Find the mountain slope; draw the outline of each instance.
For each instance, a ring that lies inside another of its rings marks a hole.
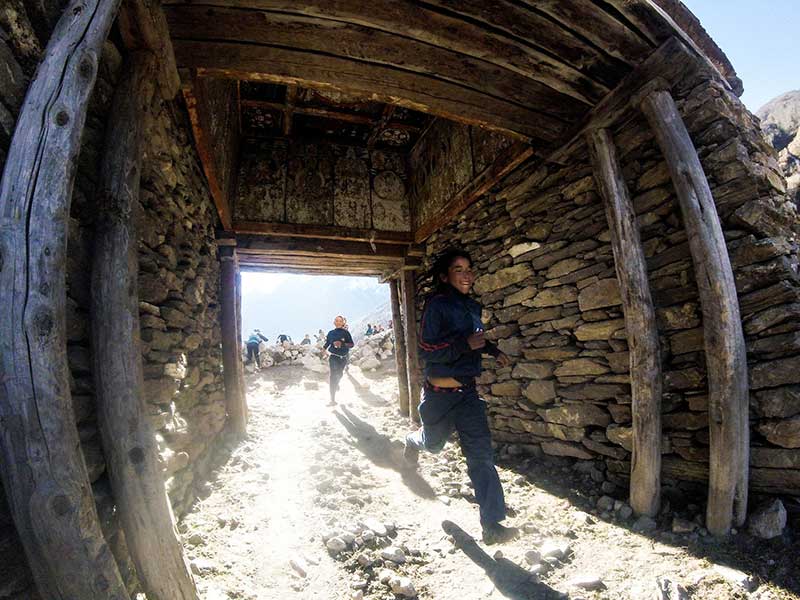
[[[794,90],[781,95],[764,105],[756,114],[761,119],[763,131],[767,138],[779,153],[779,162],[787,179],[788,191],[796,203],[800,205],[800,90]]]

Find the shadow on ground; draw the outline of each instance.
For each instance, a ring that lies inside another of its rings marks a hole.
[[[351,443],[369,460],[377,466],[394,470],[401,474],[402,480],[407,487],[415,494],[425,499],[435,499],[436,495],[434,490],[426,480],[414,469],[407,468],[403,460],[403,444],[379,432],[371,425],[356,415],[346,407],[341,406],[334,412],[335,416],[353,438]]]
[[[456,547],[478,566],[483,569],[498,591],[504,596],[513,600],[554,600],[564,598],[565,595],[542,583],[531,572],[510,560],[501,556],[496,559],[488,555],[467,532],[451,521],[445,520],[442,524],[443,531],[454,538]]]
[[[354,388],[360,400],[370,406],[382,407],[387,405],[387,400],[383,397],[376,394],[370,390],[368,386],[362,384],[358,379],[348,372],[347,376]]]

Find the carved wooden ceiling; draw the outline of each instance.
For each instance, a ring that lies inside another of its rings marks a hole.
[[[240,81],[238,87],[241,133],[243,137],[264,138],[299,138],[309,141],[317,140],[340,144],[408,152],[433,117],[410,109],[380,102],[366,100],[334,90],[315,90],[291,84],[286,85],[248,81]]]

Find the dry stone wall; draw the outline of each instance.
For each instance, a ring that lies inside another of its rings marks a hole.
[[[473,290],[483,305],[487,336],[514,360],[514,366],[500,369],[489,359],[479,384],[488,403],[494,438],[513,453],[527,452],[603,462],[606,480],[627,486],[631,446],[631,406],[628,347],[607,222],[585,150],[566,166],[523,167],[426,242],[426,267],[445,246],[460,245],[472,253],[477,276]],[[673,91],[708,176],[723,223],[735,275],[747,345],[751,389],[752,483],[755,490],[800,495],[800,324],[797,233],[800,226],[795,208],[788,200],[776,155],[760,134],[757,122],[731,92],[709,74],[702,74]],[[689,488],[708,477],[707,378],[703,347],[702,315],[685,231],[669,174],[644,118],[633,118],[614,133],[638,219],[657,316],[664,372],[663,427],[664,475],[666,482]],[[418,282],[424,292],[431,283],[422,277]]]
[[[183,513],[202,487],[225,421],[217,299],[219,272],[214,232],[219,223],[192,145],[184,106],[178,101],[160,103],[146,129],[140,213],[140,305],[143,360],[149,412],[155,427],[168,491],[177,515]],[[67,336],[73,407],[103,529],[130,590],[136,589],[136,578],[114,510],[114,501],[105,471],[105,463],[96,421],[89,311],[96,189],[102,157],[105,125],[123,58],[115,43],[105,43],[97,83],[91,99],[78,164],[69,222],[67,278]],[[11,0],[0,7],[0,170],[4,163],[18,113],[28,85],[60,10],[59,2],[27,2]],[[0,493],[0,599],[36,598],[25,559],[4,496]]]

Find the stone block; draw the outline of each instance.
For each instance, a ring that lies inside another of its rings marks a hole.
[[[603,427],[608,426],[611,422],[611,418],[609,413],[600,407],[588,402],[565,404],[555,408],[539,411],[539,413],[545,421],[552,423],[556,423],[572,427],[584,427],[592,425]]]
[[[760,433],[771,443],[784,448],[800,448],[800,416],[796,416],[785,420],[771,420],[760,423],[757,428]]]
[[[554,456],[564,456],[587,460],[595,458],[595,455],[589,452],[581,445],[560,441],[547,441],[541,443],[542,451],[546,454]]]
[[[625,427],[611,423],[606,430],[606,436],[610,442],[614,443],[621,446],[630,452],[632,452],[632,427]]]
[[[543,308],[547,307],[560,306],[577,300],[578,293],[576,288],[572,286],[562,286],[560,287],[545,289],[539,292],[533,300],[533,306],[537,308]]]
[[[530,266],[525,264],[519,264],[507,268],[501,269],[493,273],[483,275],[476,280],[474,284],[474,289],[477,294],[482,294],[504,288],[521,282],[534,274]]]
[[[556,391],[555,382],[551,380],[545,381],[532,381],[524,388],[523,393],[525,397],[536,405],[543,406],[550,404],[556,399]]]
[[[575,336],[579,341],[600,340],[605,340],[609,339],[617,332],[625,328],[625,324],[624,319],[612,319],[612,320],[592,322],[581,325],[575,331]]]
[[[520,395],[520,386],[518,382],[512,381],[508,381],[491,385],[491,393],[495,396],[500,396],[515,397]]]
[[[600,361],[589,358],[577,358],[569,360],[565,360],[554,372],[557,377],[566,376],[601,375],[609,372],[610,369]]]
[[[525,379],[538,379],[536,380],[546,379],[552,376],[554,368],[553,362],[520,362],[515,365],[512,372],[512,377],[516,379],[522,378]]]
[[[759,391],[755,393],[756,403],[756,410],[760,416],[765,417],[782,418],[789,417],[800,414],[800,385],[791,385]]]
[[[585,287],[581,290],[578,296],[578,303],[581,311],[587,311],[605,307],[621,305],[621,300],[619,286],[616,278],[609,278],[600,280]]]
[[[759,389],[784,385],[800,383],[800,356],[792,356],[792,357],[759,363],[751,368],[749,372],[750,386],[751,389]]]

